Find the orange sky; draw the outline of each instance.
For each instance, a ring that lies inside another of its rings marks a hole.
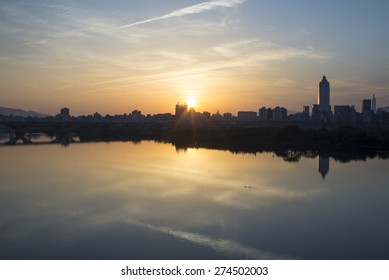
[[[70,107],[72,115],[91,114],[97,111],[103,114],[123,114],[136,109],[145,114],[174,112],[175,103],[196,99],[196,111],[229,112],[235,114],[240,110],[257,110],[261,107],[283,106],[291,110],[300,111],[302,106],[316,103],[317,85],[325,73],[331,84],[331,105],[352,104],[360,111],[361,100],[376,95],[378,107],[389,106],[388,88],[389,56],[385,46],[389,45],[389,30],[381,26],[389,26],[385,11],[388,4],[382,1],[366,4],[349,1],[329,3],[320,8],[321,13],[331,17],[331,22],[316,15],[319,3],[299,4],[282,1],[271,3],[250,0],[168,1],[151,0],[146,4],[113,0],[108,3],[96,3],[92,8],[87,1],[48,2],[20,1],[2,3],[0,10],[0,106],[38,111],[55,115],[62,107]],[[363,21],[356,14],[361,11],[365,12]]]

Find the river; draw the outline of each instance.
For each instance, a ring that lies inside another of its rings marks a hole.
[[[77,143],[65,147],[57,144],[0,146],[0,259],[255,259],[389,259],[389,204],[388,161],[377,157],[344,163],[325,156],[302,157],[296,162],[288,162],[272,153],[233,153],[228,151],[190,148],[183,150],[176,149],[173,145],[148,141],[139,142]]]

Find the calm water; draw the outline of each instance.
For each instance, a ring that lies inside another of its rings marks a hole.
[[[342,163],[326,158],[303,158],[297,163],[286,162],[270,153],[256,154],[233,154],[227,151],[193,149],[177,152],[173,145],[150,142],[134,143],[111,142],[107,143],[73,144],[66,148],[59,145],[0,146],[0,259],[298,259],[389,259],[389,206],[388,161],[377,159],[346,163]]]

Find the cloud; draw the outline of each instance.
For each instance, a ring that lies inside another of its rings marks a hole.
[[[246,40],[242,40],[223,44],[213,47],[209,52],[226,58],[237,58],[242,61],[242,57],[249,57],[249,61],[253,61],[256,63],[259,61],[282,61],[295,58],[301,58],[321,60],[326,60],[331,58],[336,55],[333,53],[320,51],[310,46],[299,48],[279,45],[269,41],[263,41],[256,39],[250,39]]]
[[[157,17],[124,25],[121,27],[124,28],[131,27],[143,24],[150,23],[155,21],[167,19],[175,17],[179,17],[187,15],[203,13],[204,12],[218,8],[231,8],[236,6],[245,2],[247,0],[212,0],[208,2],[204,2],[184,8],[176,10],[170,13]]]
[[[125,222],[129,224],[170,235],[176,238],[194,243],[194,244],[210,248],[220,253],[230,255],[236,255],[242,258],[251,259],[262,260],[260,259],[269,260],[282,260],[293,259],[292,257],[285,255],[279,255],[268,251],[260,250],[261,249],[247,247],[240,243],[239,242],[227,239],[220,239],[214,238],[204,235],[183,231],[176,230],[166,227],[153,225],[130,220]]]

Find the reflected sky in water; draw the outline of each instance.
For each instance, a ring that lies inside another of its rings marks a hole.
[[[198,149],[177,152],[173,145],[150,142],[134,143],[133,142],[73,144],[66,148],[55,145],[0,147],[2,158],[0,165],[0,259],[389,259],[389,218],[389,188],[386,177],[388,161],[372,159],[344,164],[333,160],[303,158],[297,163],[286,162],[270,153],[256,154],[235,154],[225,151]],[[328,171],[324,178],[319,171],[320,160],[324,166]]]

